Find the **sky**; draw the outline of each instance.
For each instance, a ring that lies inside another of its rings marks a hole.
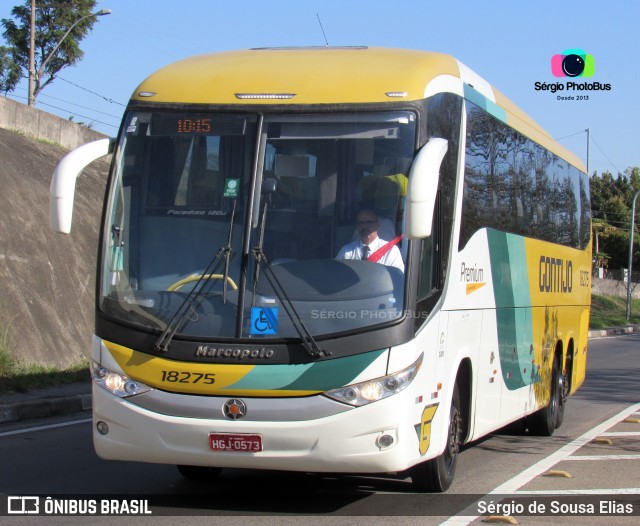
[[[158,68],[195,54],[270,46],[323,46],[326,39],[331,46],[362,45],[436,51],[450,54],[481,75],[525,111],[553,137],[587,163],[590,173],[609,171],[615,174],[640,165],[639,123],[640,43],[637,34],[640,6],[639,0],[537,0],[533,3],[519,0],[461,0],[444,2],[440,0],[242,0],[98,0],[96,10],[110,8],[113,14],[98,17],[92,32],[80,43],[85,55],[81,62],[60,72],[58,79],[38,96],[37,108],[84,123],[105,134],[115,136],[128,100],[139,83]],[[569,49],[581,49],[593,57],[594,75],[573,80],[583,83],[610,85],[610,90],[567,91],[566,84],[572,79],[553,76],[551,59]],[[23,1],[1,0],[0,18],[11,18],[11,8]],[[26,103],[27,85],[26,79],[8,97]],[[564,91],[536,90],[536,85],[563,85]],[[558,100],[558,96],[575,95],[576,100]]]

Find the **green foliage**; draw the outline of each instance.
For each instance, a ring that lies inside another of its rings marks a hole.
[[[634,193],[640,189],[640,167],[626,169],[625,174],[619,174],[615,178],[609,171],[599,175],[595,172],[590,181],[590,185],[592,205],[592,223],[594,242],[597,235],[598,261],[607,260],[609,268],[614,269],[624,268],[628,266],[629,237],[631,221],[631,210]],[[634,251],[633,266],[634,270],[640,270],[640,229],[635,228],[634,237]],[[640,197],[636,204],[636,211],[635,218],[637,227],[640,214]]]
[[[45,65],[41,76],[35,75],[34,97],[53,81],[61,70],[82,60],[83,52],[79,46],[80,41],[87,36],[96,21],[96,17],[90,17],[77,24],[65,38],[66,32],[76,21],[92,13],[97,0],[38,0],[36,7],[34,57],[34,68],[37,73],[60,42],[60,46]],[[8,46],[0,48],[0,89],[6,93],[14,90],[21,78],[28,78],[29,62],[31,1],[27,0],[21,5],[16,6],[11,10],[12,19],[2,19],[1,23],[4,28],[4,37]]]
[[[14,370],[15,362],[13,358],[10,354],[7,349],[0,347],[0,378],[3,378],[9,375]]]
[[[21,72],[19,67],[12,58],[11,53],[11,49],[0,45],[0,92],[7,93],[14,90],[18,83],[21,77]]]

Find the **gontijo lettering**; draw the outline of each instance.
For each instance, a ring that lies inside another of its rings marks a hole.
[[[565,293],[570,293],[572,290],[573,264],[571,260],[567,260],[541,255],[539,262],[539,288],[540,292]]]

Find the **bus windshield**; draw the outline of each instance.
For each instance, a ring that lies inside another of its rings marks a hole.
[[[126,116],[115,159],[103,240],[99,307],[106,316],[126,323],[162,331],[175,322],[175,336],[201,339],[230,338],[298,338],[296,323],[302,322],[313,337],[374,326],[400,319],[405,308],[404,245],[401,238],[408,170],[416,145],[416,115],[408,111],[356,114],[279,115],[230,114],[196,111],[130,111]],[[373,257],[362,261],[359,221],[379,234]]]

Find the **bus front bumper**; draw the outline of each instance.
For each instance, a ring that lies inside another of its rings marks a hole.
[[[408,389],[395,395],[368,405],[323,417],[306,420],[286,420],[286,413],[277,421],[261,421],[197,418],[163,414],[139,406],[111,394],[94,384],[93,389],[93,433],[95,449],[99,456],[106,459],[228,468],[268,469],[313,472],[352,473],[383,473],[403,471],[412,465],[435,455],[420,456],[418,434],[420,412]],[[238,435],[260,435],[262,451],[257,452],[231,451],[214,451],[210,444],[210,434],[226,434]],[[280,399],[271,399],[267,402],[277,409]],[[220,405],[220,398],[211,398],[212,408]],[[297,399],[303,405],[313,397]],[[253,399],[247,399],[248,406]]]

